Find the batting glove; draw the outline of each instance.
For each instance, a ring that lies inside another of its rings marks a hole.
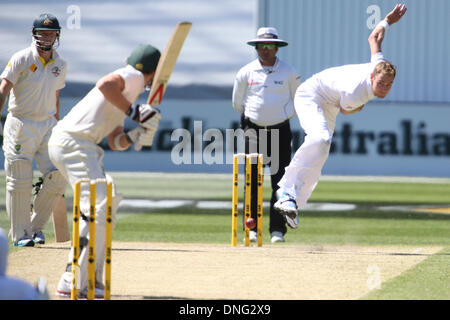
[[[133,129],[126,133],[127,139],[130,143],[135,143],[144,132],[145,134],[146,129],[140,126],[137,126],[137,127]]]
[[[147,129],[146,127],[145,132],[144,132],[139,135],[137,142],[138,145],[145,146],[150,146],[153,144],[154,136],[155,138],[156,129]]]
[[[151,128],[158,127],[159,121],[161,117],[160,111],[156,108],[155,108],[148,104],[132,104],[126,113],[132,120],[137,121],[141,125],[146,128]]]

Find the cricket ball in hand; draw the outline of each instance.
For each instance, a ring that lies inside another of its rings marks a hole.
[[[247,228],[252,229],[256,227],[256,220],[253,218],[248,218],[245,222],[245,226],[246,224]]]

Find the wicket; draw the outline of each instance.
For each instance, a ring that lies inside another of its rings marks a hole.
[[[97,184],[106,184],[106,214],[105,259],[105,283],[104,300],[110,300],[111,296],[111,273],[112,251],[112,224],[113,220],[112,213],[112,182],[106,179],[98,179],[94,180],[82,179],[75,182],[74,186],[73,203],[73,227],[72,242],[73,250],[72,273],[72,277],[71,300],[77,300],[78,296],[78,278],[79,266],[80,244],[79,231],[80,213],[81,183],[89,183],[90,187],[90,199],[89,224],[88,264],[88,300],[95,300],[95,233],[96,229],[95,225],[96,221],[96,196]]]
[[[245,180],[244,219],[244,246],[250,246],[250,229],[245,224],[245,220],[251,217],[251,200],[252,178],[252,167],[254,160],[252,159],[256,159],[257,171],[257,243],[259,247],[262,246],[263,226],[263,155],[258,153],[246,154],[241,153],[233,155],[233,179],[232,202],[232,238],[231,245],[236,247],[237,243],[238,217],[238,196],[239,174],[239,158],[245,158]]]

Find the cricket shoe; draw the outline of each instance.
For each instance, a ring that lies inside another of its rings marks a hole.
[[[282,232],[276,231],[275,231],[271,233],[271,242],[274,243],[281,242],[285,242],[285,239]]]
[[[34,232],[32,237],[35,244],[45,244],[45,236],[41,230]]]
[[[71,295],[72,276],[72,272],[64,272],[60,279],[60,280],[57,286],[56,295],[63,297],[70,297]]]
[[[56,292],[56,295],[63,297],[71,297],[72,277],[72,273],[70,272],[65,272],[61,277],[61,278],[58,284]],[[95,287],[95,298],[104,298],[104,285],[101,283],[96,281]],[[79,291],[78,297],[81,298],[87,298],[88,289],[86,288],[84,289]]]
[[[23,237],[16,242],[13,243],[13,246],[16,247],[33,247],[35,243],[34,242],[32,239],[26,236],[24,237]]]
[[[299,222],[299,218],[298,214],[294,217],[296,218],[291,218],[290,216],[286,215],[284,217],[287,224],[290,228],[294,229],[298,228]]]
[[[286,222],[290,228],[295,229],[299,226],[298,208],[294,197],[286,192],[280,188],[276,193],[277,201],[274,205],[274,208],[281,214],[285,217]]]

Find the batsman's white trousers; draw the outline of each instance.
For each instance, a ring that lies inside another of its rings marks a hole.
[[[49,141],[49,155],[54,164],[70,184],[72,188],[77,180],[84,179],[105,179],[102,161],[104,154],[103,150],[96,144],[81,135],[71,134],[54,129]],[[96,194],[96,276],[98,280],[102,280],[105,249],[106,211],[106,184],[97,184]],[[87,249],[81,251],[79,262],[80,271],[78,288],[82,289],[86,288],[88,279],[87,274],[87,262],[88,258]],[[89,183],[81,183],[81,190],[80,211],[87,217],[89,216],[90,198]],[[87,221],[81,219],[80,224],[80,238],[87,238],[89,227]],[[72,262],[72,249],[67,260]],[[115,211],[113,207],[113,225],[115,220]]]
[[[98,145],[82,136],[59,131],[55,129],[50,137],[48,145],[49,155],[52,162],[70,184],[72,188],[75,182],[81,179],[87,179],[91,180],[98,179],[105,179],[105,175],[102,162],[104,152]],[[99,218],[98,223],[105,225],[106,199],[106,184],[98,184],[96,196],[97,197],[96,208],[97,215]],[[81,188],[81,194],[80,209],[87,217],[89,214],[90,201],[89,192],[89,183],[82,183]]]
[[[326,104],[320,101],[323,100],[315,94],[314,89],[308,82],[304,82],[297,90],[294,102],[296,112],[300,120],[300,124],[306,135],[303,143],[296,152],[278,185],[291,195],[295,197],[298,207],[301,208],[305,206],[319,180],[322,168],[328,157],[336,120],[339,110],[336,106]]]

